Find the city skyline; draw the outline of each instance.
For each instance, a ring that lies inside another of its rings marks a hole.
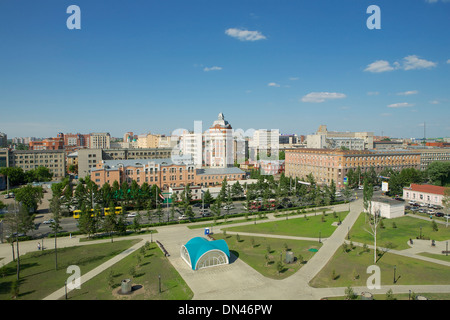
[[[423,138],[425,122],[427,137],[450,137],[450,98],[449,94],[450,44],[448,39],[450,2],[425,0],[391,2],[382,0],[357,4],[353,1],[266,1],[229,1],[225,2],[191,1],[137,1],[131,4],[118,1],[94,2],[78,0],[74,2],[62,1],[2,3],[0,13],[0,36],[5,47],[0,53],[2,72],[0,79],[0,132],[8,133],[8,137],[51,137],[60,132],[69,133],[110,132],[112,137],[122,137],[125,132],[170,134],[178,128],[193,130],[194,121],[202,121],[205,130],[222,111],[234,129],[279,129],[280,133],[311,134],[322,124],[327,125],[330,131],[367,131],[375,134],[403,138]],[[74,4],[81,8],[81,30],[69,30],[65,22],[70,16],[65,9]],[[381,29],[369,30],[365,22],[372,16],[365,11],[373,4],[380,7]]]

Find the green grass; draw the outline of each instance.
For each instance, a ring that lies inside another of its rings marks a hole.
[[[397,255],[387,252],[380,257],[376,265],[380,267],[381,275],[381,285],[393,285],[394,273],[394,266],[396,266],[396,285],[446,285],[450,284],[450,271],[448,267],[429,262]],[[328,263],[316,276],[310,283],[312,287],[329,287],[366,286],[367,279],[371,274],[367,274],[367,268],[373,264],[373,250],[364,253],[361,247],[357,247],[349,252],[339,249]],[[332,277],[334,271],[335,278]],[[359,278],[354,276],[359,274]]]
[[[322,238],[329,237],[335,231],[336,227],[331,224],[334,222],[338,222],[340,217],[341,221],[345,218],[349,211],[336,212],[336,218],[329,212],[325,217],[325,221],[322,223],[322,214],[318,212],[317,216],[290,218],[286,220],[280,220],[268,222],[252,224],[241,226],[226,228],[226,230],[237,232],[245,232],[292,236],[307,237],[319,238],[319,233]]]
[[[307,250],[313,248],[318,250],[322,244],[315,241],[306,241],[269,238],[263,237],[239,236],[239,242],[236,235],[213,234],[215,239],[224,239],[227,243],[231,252],[238,258],[242,260],[262,275],[274,279],[283,279],[289,277],[301,268],[315,253]],[[295,257],[302,255],[304,261],[297,260],[293,263],[288,264],[284,261],[286,257],[286,245],[289,250],[293,252]],[[280,256],[282,256],[283,266],[280,273],[278,270],[277,265],[280,260]],[[267,250],[270,245],[270,252]],[[266,261],[266,254],[268,258]]]
[[[69,276],[66,272],[68,266],[72,265],[76,265],[80,267],[81,275],[88,272],[109,259],[132,246],[140,240],[124,240],[119,241],[97,244],[70,247],[58,249],[57,253],[58,257],[58,270],[55,271],[55,259],[54,250],[48,250],[26,254],[20,258],[20,269],[19,292],[18,299],[29,300],[33,300],[42,299],[62,287]],[[7,300],[11,299],[11,287],[16,278],[16,262],[11,262],[1,268],[0,296],[0,300]]]
[[[121,299],[144,300],[187,300],[192,299],[193,293],[179,274],[164,255],[156,243],[151,243],[148,249],[143,253],[139,250],[126,257],[108,269],[82,285],[80,290],[74,290],[70,292],[68,298],[75,300],[108,300]],[[116,292],[120,289],[120,282],[125,279],[131,279],[133,285],[143,286],[131,295],[120,295]],[[112,270],[113,285],[109,286],[109,275]],[[161,293],[159,293],[159,280],[158,275],[161,275]],[[134,276],[130,273],[130,269],[135,265],[135,272]],[[139,264],[137,258],[140,254],[141,261]]]
[[[429,221],[406,216],[397,218],[391,219],[383,219],[384,228],[378,228],[377,235],[377,245],[384,247],[390,243],[394,244],[394,249],[401,250],[410,248],[408,242],[410,238],[414,240],[418,236],[420,235],[420,230],[422,227],[422,235],[431,239],[438,241],[450,240],[450,228],[446,228],[444,225],[438,224],[438,231],[433,231],[432,226],[432,220]],[[350,231],[350,236],[352,241],[373,245],[373,236],[363,229],[371,230],[368,224],[365,224],[365,215],[361,214]],[[397,227],[396,228],[392,227],[394,222]]]

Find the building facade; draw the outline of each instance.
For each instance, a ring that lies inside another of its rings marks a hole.
[[[350,169],[356,170],[359,166],[363,173],[373,167],[376,173],[380,173],[384,168],[391,168],[395,170],[401,170],[404,168],[420,169],[420,153],[412,151],[380,152],[369,151],[318,149],[300,148],[296,149],[286,149],[285,154],[285,175],[291,177],[304,178],[311,173],[318,184],[329,185],[333,179],[338,188],[344,188],[344,178]]]
[[[110,134],[108,133],[91,133],[90,136],[90,143],[89,147],[92,149],[106,149],[110,148],[111,140]]]
[[[344,147],[350,150],[370,150],[374,148],[373,140],[373,132],[340,132],[328,131],[326,125],[321,125],[315,135],[307,135],[307,148],[328,149],[336,149]]]
[[[120,184],[125,181],[130,184],[135,180],[140,186],[145,182],[151,185],[156,184],[160,189],[167,190],[172,187],[184,186],[194,184],[195,169],[191,161],[179,162],[181,161],[174,162],[168,157],[163,159],[143,159],[121,160],[103,160],[96,165],[96,167],[91,169],[90,177],[97,185],[102,186],[105,182],[111,185],[116,181]]]
[[[119,160],[142,159],[156,159],[171,158],[172,149],[168,148],[133,149],[116,148],[118,149],[82,149],[78,150],[78,171],[80,178],[90,174],[91,169],[96,167],[102,160]]]
[[[442,201],[444,197],[444,193],[446,189],[445,187],[430,185],[411,184],[410,187],[403,188],[403,198],[407,201],[413,201],[426,204],[433,205],[442,206]]]
[[[41,166],[48,168],[51,173],[53,173],[53,178],[59,179],[65,177],[66,173],[66,165],[65,154],[64,150],[12,150],[13,159],[13,163],[9,166],[21,167],[25,171],[29,171],[37,168]]]

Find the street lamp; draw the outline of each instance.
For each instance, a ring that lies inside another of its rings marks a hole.
[[[159,293],[161,293],[161,277],[162,276],[158,275],[159,283]]]
[[[396,281],[396,265],[394,265],[394,277],[393,282],[395,285]]]

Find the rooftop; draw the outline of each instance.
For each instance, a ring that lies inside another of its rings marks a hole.
[[[406,189],[414,191],[435,194],[444,195],[444,190],[445,192],[446,187],[445,187],[430,185],[411,184],[409,188],[407,187],[403,188]]]

